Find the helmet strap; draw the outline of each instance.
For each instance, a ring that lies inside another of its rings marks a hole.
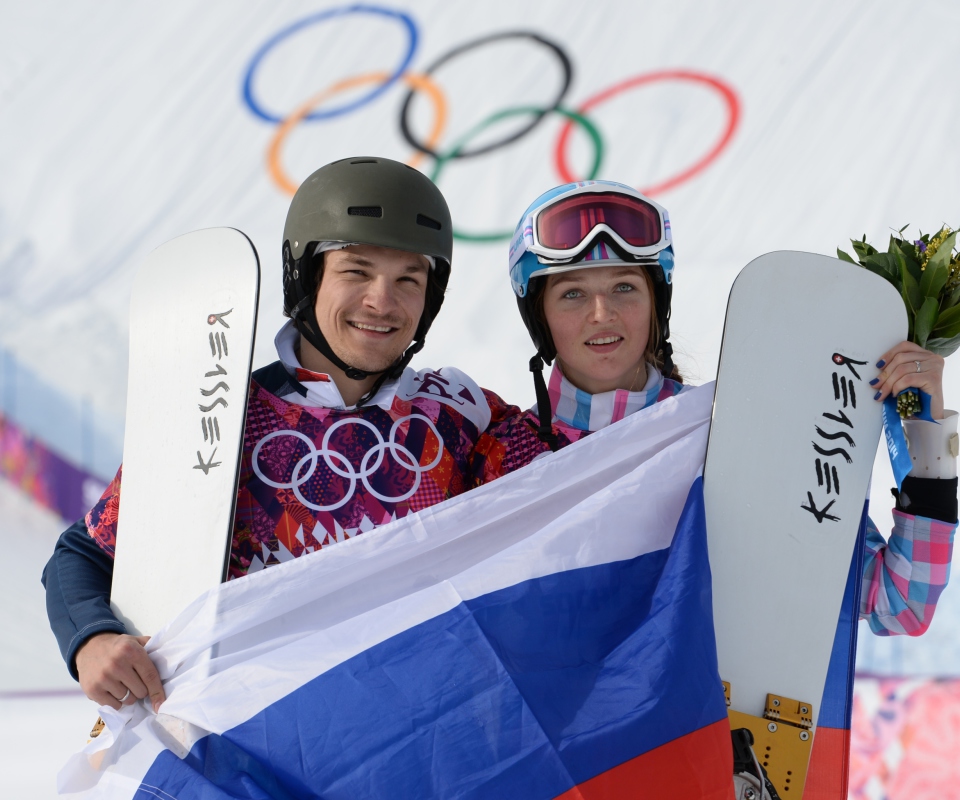
[[[664,378],[670,378],[673,373],[674,367],[672,359],[673,349],[671,344],[668,340],[663,340],[658,354],[661,359],[663,367],[662,371]]]
[[[413,341],[396,362],[380,372],[369,372],[349,365],[337,356],[322,333],[316,319],[312,304],[312,298],[303,298],[292,311],[290,315],[299,331],[307,340],[314,347],[349,378],[355,380],[363,380],[372,375],[379,375],[368,392],[367,391],[356,405],[361,406],[373,398],[385,382],[389,379],[396,379],[401,375],[414,356],[421,351],[425,343],[422,339]]]
[[[539,351],[529,362],[529,370],[533,373],[538,410],[539,424],[537,428],[537,434],[540,441],[548,445],[552,452],[558,452],[559,445],[556,435],[553,431],[552,422],[552,408],[548,391],[543,376],[544,361]]]
[[[374,397],[386,381],[386,380],[399,378],[410,362],[415,354],[421,351],[425,343],[422,341],[415,341],[407,349],[397,362],[386,370],[381,373],[369,391],[358,401],[357,406],[362,406]]]
[[[306,339],[314,347],[349,378],[353,380],[363,380],[376,373],[366,371],[349,365],[337,356],[322,333],[318,324],[313,306],[311,297],[304,297],[292,311],[290,315],[299,331]]]

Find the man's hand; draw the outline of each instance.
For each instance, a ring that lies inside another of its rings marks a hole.
[[[76,664],[81,687],[88,698],[99,704],[110,706],[116,710],[149,696],[154,711],[157,712],[165,697],[158,672],[144,649],[148,636],[137,637],[107,632],[92,636],[76,653]]]

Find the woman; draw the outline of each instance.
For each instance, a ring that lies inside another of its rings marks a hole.
[[[510,277],[522,317],[538,352],[531,361],[538,406],[521,416],[507,416],[477,443],[474,469],[477,482],[489,482],[537,458],[684,390],[682,379],[672,361],[669,326],[674,260],[669,218],[665,209],[629,187],[614,182],[598,181],[563,185],[539,196],[523,215],[510,245]],[[912,386],[931,395],[930,412],[940,425],[920,420],[907,422],[914,468],[897,495],[894,531],[888,544],[868,519],[861,611],[875,633],[920,635],[929,626],[938,597],[945,586],[957,517],[956,459],[949,456],[948,439],[956,432],[957,414],[944,415],[942,385],[943,358],[904,341],[882,356],[876,367],[883,369],[872,382],[877,402]],[[542,375],[543,362],[555,361],[547,388]]]

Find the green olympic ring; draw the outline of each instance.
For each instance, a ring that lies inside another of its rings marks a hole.
[[[502,119],[523,114],[536,114],[543,115],[551,110],[528,106],[502,110],[491,115],[466,132],[447,153],[439,154],[430,177],[434,183],[438,183],[439,177],[445,164],[456,157],[465,146],[476,136],[489,127]],[[593,180],[600,171],[604,149],[602,137],[594,124],[582,114],[557,106],[551,111],[561,114],[582,127],[590,137],[594,148],[594,158],[589,173],[583,180]],[[453,228],[453,238],[462,241],[480,243],[489,243],[509,240],[513,235],[513,231],[486,233],[467,233]]]

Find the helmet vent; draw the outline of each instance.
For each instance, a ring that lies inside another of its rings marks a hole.
[[[347,211],[348,215],[355,216],[382,218],[383,214],[383,209],[379,206],[361,206],[359,207],[348,207]]]
[[[378,163],[377,159],[359,159],[350,161],[351,165],[361,164],[365,164]]]
[[[441,223],[433,219],[422,214],[418,214],[416,220],[417,224],[426,227],[436,230],[441,230],[442,226]]]

